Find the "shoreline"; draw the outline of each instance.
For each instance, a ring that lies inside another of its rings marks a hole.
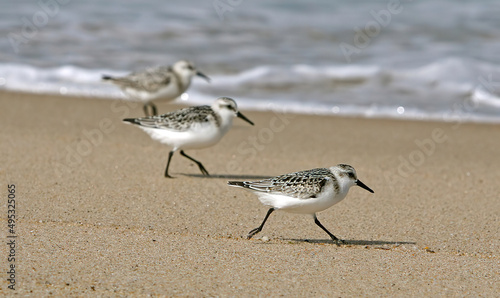
[[[203,163],[214,178],[200,178],[198,166],[175,154],[170,169],[175,179],[165,179],[163,174],[169,148],[154,141],[139,129],[121,123],[121,118],[142,116],[142,106],[130,108],[123,102],[114,103],[108,99],[82,98],[1,92],[3,131],[0,144],[2,152],[0,173],[5,184],[15,184],[19,241],[16,252],[16,295],[94,295],[245,296],[255,295],[382,296],[394,295],[493,296],[499,292],[500,240],[498,187],[494,182],[500,179],[498,149],[500,141],[493,137],[500,129],[499,125],[479,123],[453,123],[290,114],[242,110],[256,127],[235,119],[233,128],[214,147],[186,152]],[[352,164],[360,179],[376,192],[372,194],[353,188],[344,201],[317,215],[324,226],[348,243],[339,247],[333,244],[308,216],[276,212],[270,217],[263,231],[249,241],[243,237],[261,222],[267,210],[252,193],[228,187],[226,180],[270,176],[319,167],[327,167],[341,163]],[[160,113],[182,107],[178,105],[159,104]],[[5,279],[0,293],[12,296]],[[0,267],[8,271],[5,247]]]
[[[318,116],[357,119],[380,120],[394,120],[399,121],[422,122],[462,123],[496,125],[500,125],[500,119],[484,116],[480,118],[475,115],[465,112],[464,113],[467,117],[460,118],[440,115],[427,115],[423,116],[420,112],[412,112],[413,114],[406,113],[405,117],[387,113],[376,115],[367,115],[360,112],[356,113],[325,112],[315,111],[308,107],[294,105],[290,107],[283,109],[279,107],[274,103],[270,105],[266,104],[264,109],[264,104],[259,100],[256,105],[249,108],[246,104],[241,105],[246,111],[276,113],[283,113],[304,116]],[[77,99],[97,99],[111,102],[110,109],[113,113],[125,115],[129,115],[127,111],[134,110],[141,105],[125,98],[70,94],[29,92],[14,90],[0,89],[0,92],[10,94],[18,94],[31,95],[35,97],[53,97]],[[188,100],[184,102],[175,101],[174,103],[160,102],[156,103],[164,108],[164,113],[170,111],[169,106],[175,109],[189,106],[206,105],[210,105],[215,98],[209,102],[205,101]],[[464,103],[455,107],[469,111],[474,110],[474,106],[471,106],[464,101]],[[331,107],[321,106],[328,110],[338,108],[337,106]],[[135,116],[134,117],[143,116],[143,113]],[[309,111],[304,113],[304,108]]]

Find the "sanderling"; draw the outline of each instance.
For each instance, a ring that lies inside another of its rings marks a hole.
[[[315,223],[329,235],[337,244],[342,241],[327,230],[318,220],[316,213],[326,209],[343,200],[347,194],[351,186],[357,185],[372,193],[371,189],[359,180],[353,167],[349,165],[340,164],[336,166],[328,168],[319,168],[287,174],[259,181],[252,182],[228,181],[228,185],[238,187],[246,188],[256,193],[263,204],[271,207],[268,211],[261,225],[250,231],[247,237],[249,239],[261,231],[266,221],[272,212],[276,210],[281,210],[293,213],[310,214],[313,216]]]
[[[170,162],[174,153],[179,149],[181,155],[196,163],[203,175],[210,175],[200,162],[184,153],[183,149],[198,149],[208,147],[217,143],[232,126],[233,117],[239,117],[253,125],[255,124],[237,110],[236,102],[232,99],[227,97],[220,97],[210,106],[198,106],[185,108],[158,116],[151,116],[140,118],[129,118],[122,120],[137,125],[154,139],[162,143],[174,147],[169,153],[168,161],[165,172],[165,177],[172,178],[168,173]]]
[[[190,62],[185,60],[177,61],[173,66],[162,66],[151,68],[141,71],[132,73],[122,77],[114,77],[106,75],[101,76],[103,80],[110,81],[118,86],[133,100],[139,101],[144,103],[143,109],[147,117],[149,115],[148,106],[150,106],[152,111],[152,115],[157,116],[157,109],[153,101],[157,100],[172,101],[184,93],[190,85],[192,77],[196,75],[200,76],[210,81],[208,77],[196,69],[194,65]]]

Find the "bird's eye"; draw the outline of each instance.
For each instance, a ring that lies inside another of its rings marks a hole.
[[[187,65],[187,68],[190,70],[194,70],[194,67],[191,65]]]

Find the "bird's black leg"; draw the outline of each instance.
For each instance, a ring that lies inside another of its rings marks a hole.
[[[169,154],[169,156],[165,172],[165,177],[170,178],[174,178],[168,174],[168,171],[171,159],[175,151],[170,151]]]
[[[316,214],[314,214],[314,220],[317,225],[322,229],[331,237],[333,241],[335,241],[338,246],[339,244],[340,243],[344,243],[344,241],[338,238],[331,233],[321,224],[317,218]]]
[[[209,176],[209,174],[208,172],[201,163],[201,162],[198,161],[184,153],[183,149],[182,151],[181,149],[180,154],[183,156],[189,159],[197,164],[199,168],[203,175]]]
[[[157,108],[155,104],[151,102],[150,102],[143,104],[143,110],[146,116],[157,116]],[[151,113],[148,111],[150,110],[149,107],[151,107]]]
[[[253,236],[261,231],[264,225],[271,213],[275,210],[274,208],[270,208],[267,213],[263,221],[260,226],[250,231],[248,235],[247,234],[247,239],[251,239]]]
[[[157,110],[157,108],[155,104],[151,102],[149,103],[152,109],[152,116],[156,116],[158,115]]]

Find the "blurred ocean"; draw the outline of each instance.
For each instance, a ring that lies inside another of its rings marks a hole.
[[[459,0],[400,0],[315,1],[185,0],[181,1],[139,0],[78,1],[62,0],[18,1],[0,0],[1,11],[0,28],[0,88],[28,92],[107,97],[111,99],[124,98],[119,89],[100,81],[101,74],[123,74],[154,65],[169,64],[181,59],[193,60],[197,67],[212,78],[211,84],[195,77],[186,104],[210,103],[218,96],[232,96],[243,109],[268,109],[278,106],[289,111],[312,114],[330,114],[448,121],[457,120],[484,122],[500,122],[500,0],[471,1]],[[160,106],[160,112],[165,112],[165,106]]]

